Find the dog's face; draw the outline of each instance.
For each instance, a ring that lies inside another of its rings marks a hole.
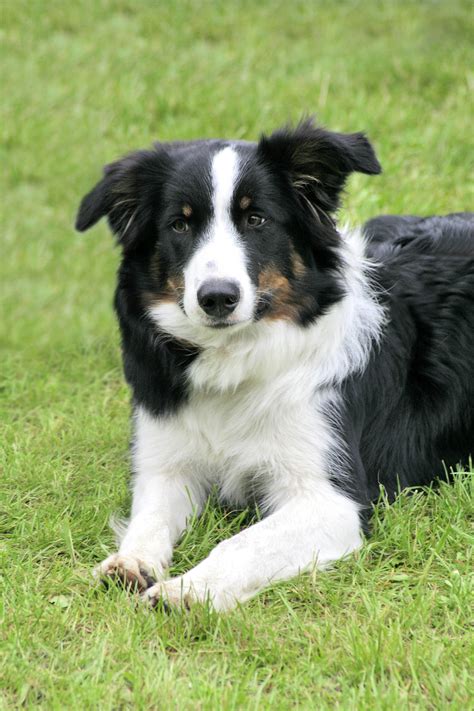
[[[120,288],[132,290],[149,316],[165,331],[182,340],[199,343],[203,335],[218,331],[235,332],[259,320],[288,319],[303,325],[313,320],[343,295],[337,273],[339,267],[338,236],[332,218],[347,176],[355,170],[367,173],[380,173],[380,167],[367,139],[361,134],[334,134],[305,121],[294,130],[284,129],[261,139],[258,144],[217,140],[159,144],[153,150],[135,153],[105,168],[105,176],[81,203],[76,228],[86,230],[105,214],[124,251]]]

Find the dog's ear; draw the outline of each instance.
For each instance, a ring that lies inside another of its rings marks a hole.
[[[300,123],[294,128],[283,128],[268,136],[262,136],[257,150],[261,157],[287,172],[291,182],[298,194],[320,219],[332,221],[330,215],[338,208],[341,194],[348,176],[355,171],[368,174],[380,174],[381,168],[371,144],[363,133],[344,134],[332,132],[320,127],[315,126],[311,118]]]
[[[124,158],[105,167],[103,179],[82,199],[76,219],[75,228],[81,232],[86,231],[103,217],[107,216],[110,228],[125,251],[135,247],[146,233],[152,220],[153,208],[158,202],[158,196],[162,182],[164,162],[157,145],[156,151],[139,151],[129,155]]]

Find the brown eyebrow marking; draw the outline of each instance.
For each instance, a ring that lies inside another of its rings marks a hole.
[[[183,215],[188,218],[191,217],[193,211],[192,210],[191,206],[187,204],[185,204],[184,206],[183,204],[182,211]]]
[[[243,196],[240,200],[239,204],[240,208],[244,210],[246,209],[250,206],[251,202],[251,198],[248,196]]]

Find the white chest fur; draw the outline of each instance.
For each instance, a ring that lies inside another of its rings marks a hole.
[[[249,485],[264,494],[264,507],[271,509],[290,493],[316,485],[318,480],[326,476],[326,460],[332,437],[323,409],[330,396],[330,391],[315,397],[308,392],[300,401],[286,399],[281,392],[271,395],[261,389],[244,388],[240,392],[227,395],[208,393],[193,397],[177,416],[163,420],[152,418],[140,409],[136,415],[137,441],[135,463],[142,471],[144,461],[153,461],[157,471],[166,471],[170,475],[186,473],[198,478],[206,489],[216,483],[223,498],[237,504],[245,504]]]

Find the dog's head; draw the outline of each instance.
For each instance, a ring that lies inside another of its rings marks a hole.
[[[156,144],[153,150],[136,152],[106,167],[102,180],[83,198],[77,218],[77,229],[84,232],[105,215],[123,250],[122,287],[134,290],[146,311],[161,328],[176,337],[196,344],[217,331],[232,333],[263,319],[288,319],[305,326],[342,296],[341,282],[336,277],[339,266],[339,238],[333,220],[346,179],[354,171],[377,175],[381,169],[370,144],[361,132],[347,135],[330,132],[306,120],[293,129],[287,127],[261,139],[257,144],[235,141],[212,140]]]

